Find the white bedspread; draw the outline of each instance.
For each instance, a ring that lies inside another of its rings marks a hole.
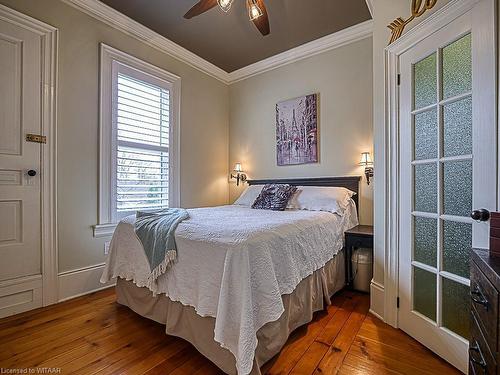
[[[343,246],[343,232],[357,224],[356,208],[353,202],[343,216],[325,212],[301,211],[288,211],[280,212],[252,209],[235,205],[188,210],[191,217],[179,225],[175,235],[178,251],[177,261],[167,272],[158,279],[156,293],[164,293],[172,300],[194,308],[200,316],[216,317],[215,340],[235,356],[238,373],[246,375],[251,371],[257,342],[256,332],[268,322],[275,321],[284,311],[281,295],[292,293],[299,282],[327,263]],[[131,216],[121,221],[116,228],[110,247],[110,251],[101,281],[105,282],[116,277],[132,280],[139,287],[146,286],[150,270],[142,245],[135,234],[133,224],[135,217]]]

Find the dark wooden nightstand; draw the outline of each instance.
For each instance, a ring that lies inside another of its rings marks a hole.
[[[365,225],[359,225],[345,232],[345,259],[346,281],[346,286],[350,287],[352,283],[352,265],[351,261],[352,253],[355,248],[369,248],[373,250],[373,226]]]

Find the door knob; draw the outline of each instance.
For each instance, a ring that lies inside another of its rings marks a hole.
[[[484,209],[480,209],[472,211],[471,216],[472,219],[478,221],[488,221],[490,217],[490,213],[488,210]]]
[[[27,172],[28,176],[32,177],[36,176],[37,172],[34,170],[32,169]]]

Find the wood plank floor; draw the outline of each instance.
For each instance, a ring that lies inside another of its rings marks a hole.
[[[163,326],[139,316],[115,302],[114,288],[102,291],[66,302],[6,318],[0,320],[0,369],[11,369],[61,368],[60,373],[65,374],[222,374],[219,370],[184,340],[165,335]],[[368,313],[369,296],[357,293],[344,291],[333,297],[331,306],[325,311],[316,313],[313,321],[292,334],[283,350],[263,368],[263,373],[278,374],[459,374],[456,370],[402,332],[390,327]]]

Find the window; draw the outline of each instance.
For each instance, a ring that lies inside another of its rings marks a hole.
[[[107,236],[111,234],[118,220],[139,210],[150,210],[179,205],[179,194],[178,159],[176,154],[178,141],[178,118],[180,79],[169,73],[105,45],[101,45],[101,78],[100,171],[99,224],[94,227],[94,236]]]
[[[160,86],[124,73],[118,72],[113,111],[116,121],[117,139],[116,164],[116,172],[113,198],[118,217],[128,214],[137,210],[165,208],[169,206],[169,194],[168,190],[169,180],[169,103],[170,88]],[[123,70],[121,66],[117,66],[118,71]]]

